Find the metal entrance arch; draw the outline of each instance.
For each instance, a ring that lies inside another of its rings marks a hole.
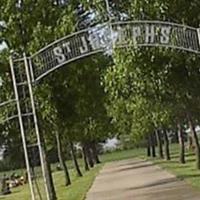
[[[14,101],[17,107],[17,115],[19,121],[24,148],[25,157],[31,192],[32,200],[43,199],[51,200],[46,182],[47,178],[45,173],[43,148],[41,141],[35,106],[33,91],[34,84],[55,70],[67,64],[88,56],[102,52],[111,51],[116,48],[122,48],[136,46],[140,47],[144,46],[149,47],[160,47],[171,48],[196,54],[200,54],[200,29],[174,23],[157,21],[122,21],[113,23],[109,22],[77,32],[56,41],[50,44],[29,57],[27,57],[25,53],[21,59],[16,59],[11,56],[10,63],[15,96]],[[36,139],[35,145],[39,151],[40,160],[46,194],[45,198],[37,197],[34,191],[33,182],[31,178],[29,158],[27,150],[28,146],[26,140],[26,131],[25,120],[29,119],[31,121]],[[2,104],[2,106],[10,104],[10,101]],[[25,98],[27,101],[23,102]],[[16,116],[10,116],[15,118]]]
[[[150,47],[165,47],[193,53],[200,54],[200,29],[174,23],[158,21],[128,21],[124,22],[120,21],[121,22],[107,23],[83,30],[62,38],[52,43],[40,50],[29,58],[31,64],[30,66],[32,82],[36,82],[38,81],[56,69],[77,60],[100,52],[104,52],[110,49],[117,48],[121,48],[134,46],[143,47],[141,46]]]

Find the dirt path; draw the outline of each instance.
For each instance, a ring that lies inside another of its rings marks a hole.
[[[200,192],[190,186],[183,181],[177,180],[175,176],[163,170],[159,167],[149,162],[137,159],[129,160],[117,162],[105,165],[101,172],[97,177],[93,185],[87,195],[86,200],[200,200]]]

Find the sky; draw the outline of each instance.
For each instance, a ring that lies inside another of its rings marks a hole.
[[[3,42],[0,46],[0,51],[6,48],[7,46],[5,42]]]
[[[0,43],[0,51],[5,48],[6,48],[6,43],[4,41],[1,45]],[[1,21],[0,22],[0,26],[6,27],[5,26],[5,22]]]

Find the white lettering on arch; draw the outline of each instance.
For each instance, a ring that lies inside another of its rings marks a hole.
[[[145,28],[145,43],[148,43],[146,44],[150,43],[154,43],[155,39],[155,26],[153,25],[146,25]]]
[[[85,37],[83,36],[82,35],[81,40],[83,46],[80,47],[80,51],[82,55],[83,54],[89,51],[88,45]]]
[[[56,57],[57,62],[60,64],[66,61],[66,58],[63,52],[63,51],[62,47],[58,46],[59,47],[55,47],[53,50],[53,52]]]
[[[162,27],[161,30],[161,36],[160,40],[161,44],[168,44],[170,41],[171,27]]]

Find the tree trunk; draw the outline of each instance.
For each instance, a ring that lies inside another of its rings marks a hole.
[[[69,173],[68,168],[64,159],[62,148],[62,143],[60,139],[60,135],[57,131],[56,133],[57,149],[59,161],[62,168],[64,172],[65,178],[65,185],[67,186],[71,185],[71,182]]]
[[[179,138],[180,150],[180,163],[185,164],[185,145],[183,131],[181,126],[180,123],[176,126],[178,126],[178,134]]]
[[[96,164],[100,164],[101,163],[99,159],[97,150],[96,143],[94,140],[92,143],[91,141],[91,148],[95,162]]]
[[[195,127],[194,125],[191,117],[188,117],[189,122],[190,130],[192,134],[193,140],[195,145],[196,161],[196,165],[197,169],[200,169],[200,147],[198,137],[196,132]]]
[[[194,147],[195,145],[193,141],[193,137],[191,133],[188,133],[188,149],[190,150],[194,150]],[[190,127],[190,129],[191,129],[191,128]]]
[[[88,144],[88,142],[85,146],[86,153],[88,161],[90,168],[93,168],[94,166],[94,164],[91,152],[90,148]]]
[[[161,132],[158,130],[156,130],[155,133],[157,141],[159,155],[160,159],[163,159],[164,158],[163,151],[162,141]]]
[[[151,136],[151,143],[152,155],[151,155],[154,159],[156,156],[156,146],[155,135],[153,134],[151,134],[150,138]]]
[[[171,160],[170,155],[169,145],[169,141],[168,137],[167,132],[166,130],[163,130],[164,141],[165,149],[164,147],[165,151],[165,159],[167,160]]]
[[[43,165],[44,163],[45,172],[46,182],[49,195],[49,200],[57,200],[56,194],[54,186],[53,179],[51,171],[50,163],[48,161],[46,153],[46,149],[44,137],[42,131],[40,135],[40,136],[42,148],[42,152],[44,160],[44,161]]]
[[[77,159],[76,154],[74,147],[73,142],[70,141],[70,145],[72,158],[74,163],[75,168],[78,176],[81,177],[83,176],[80,169]]]
[[[88,164],[86,152],[85,146],[83,143],[82,148],[82,153],[84,162],[85,170],[88,171],[89,171],[89,164]]]
[[[175,143],[178,144],[179,144],[179,135],[178,131],[175,131]]]
[[[148,134],[146,141],[147,139],[147,157],[151,157],[151,139],[149,135]]]

